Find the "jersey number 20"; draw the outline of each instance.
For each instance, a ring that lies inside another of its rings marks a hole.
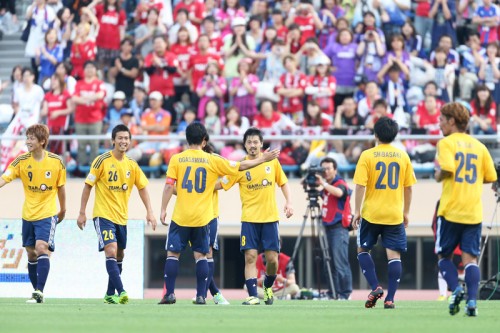
[[[195,173],[194,188],[197,193],[203,193],[205,190],[206,186],[206,182],[207,172],[205,168],[201,167],[199,167],[193,172]],[[187,190],[188,193],[191,193],[193,189],[193,182],[190,178],[191,170],[192,169],[189,165],[186,169],[186,170],[182,183],[182,188]]]
[[[376,183],[375,189],[386,189],[387,185],[391,189],[395,190],[399,187],[399,183],[400,165],[396,162],[392,162],[388,164],[388,165],[381,161],[376,164],[376,170],[381,171]],[[387,181],[386,178],[386,173],[387,175]]]

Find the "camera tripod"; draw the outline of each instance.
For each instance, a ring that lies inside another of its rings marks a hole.
[[[306,191],[308,195],[308,205],[305,212],[299,234],[295,243],[293,253],[289,263],[293,263],[298,253],[302,240],[305,227],[309,220],[311,227],[311,233],[314,251],[317,252],[319,244],[320,255],[315,255],[315,259],[317,272],[317,287],[319,292],[321,288],[321,272],[319,262],[322,258],[324,267],[326,268],[328,281],[328,285],[332,293],[333,298],[336,298],[335,286],[334,283],[331,268],[331,260],[329,247],[325,229],[322,223],[322,219],[321,208],[318,201],[321,194],[318,190],[313,189]]]

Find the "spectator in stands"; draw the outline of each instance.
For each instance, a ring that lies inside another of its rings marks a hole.
[[[27,8],[26,19],[31,26],[25,50],[25,56],[32,59],[32,67],[35,72],[35,76],[37,76],[38,72],[35,61],[36,51],[43,47],[45,40],[44,41],[45,34],[53,25],[56,18],[55,13],[51,7],[47,6],[47,0],[36,0]]]
[[[84,75],[83,70],[84,65],[86,62],[95,60],[96,54],[96,45],[94,41],[89,37],[90,28],[90,24],[82,22],[78,26],[76,32],[76,37],[73,42],[71,49],[70,59],[73,69],[71,75],[77,79],[82,79]]]
[[[79,23],[87,23],[90,25],[89,34],[89,38],[95,41],[99,32],[100,28],[100,26],[99,21],[95,15],[93,10],[89,7],[82,7],[81,10],[81,15]]]
[[[285,74],[286,70],[283,65],[283,56],[285,55],[286,49],[285,43],[280,39],[276,39],[273,43],[271,48],[271,52],[267,52],[266,63],[266,67],[264,76],[264,80],[271,83],[275,85],[280,81],[281,76]]]
[[[406,98],[406,93],[408,89],[408,81],[401,79],[401,69],[396,63],[388,69],[388,81],[383,85],[383,89],[389,108],[388,112],[394,116],[394,120],[398,121],[399,128],[403,128],[408,129],[410,126],[410,120],[408,104]]]
[[[216,0],[206,0],[204,1],[205,9],[204,18],[210,17],[214,18],[214,24],[216,23],[215,18],[216,16],[217,18],[218,13],[221,9],[218,6],[218,4]]]
[[[483,81],[488,88],[492,94],[494,100],[499,106],[500,102],[500,60],[499,56],[500,48],[497,43],[489,43],[486,49],[486,55],[482,62],[478,75],[479,79]]]
[[[477,87],[476,92],[472,101],[471,102],[471,114],[473,122],[472,130],[474,134],[497,134],[497,105],[492,97],[491,91],[484,85],[480,85],[482,86]]]
[[[184,135],[186,129],[188,125],[195,121],[196,121],[196,112],[194,108],[193,107],[189,107],[185,109],[183,113],[182,118],[177,128],[177,134],[180,135]]]
[[[431,37],[432,35],[431,49],[435,49],[437,46],[441,36],[447,35],[451,38],[453,47],[456,43],[456,34],[454,26],[456,19],[456,7],[455,0],[433,0],[431,9],[429,13],[429,17],[433,18],[432,32]]]
[[[35,61],[39,68],[38,84],[42,85],[45,80],[49,78],[54,74],[56,65],[63,60],[63,48],[58,44],[57,35],[57,31],[54,29],[49,29],[45,34],[45,44],[40,47],[35,53]]]
[[[414,116],[414,121],[418,128],[425,129],[427,132],[427,134],[435,135],[439,135],[441,133],[439,125],[440,110],[440,106],[437,101],[436,97],[432,95],[426,95],[424,102],[424,108],[419,108]]]
[[[291,54],[295,54],[298,53],[302,46],[302,42],[301,33],[300,27],[296,24],[292,24],[288,26],[288,31],[287,36],[285,40],[286,41],[287,49]]]
[[[345,16],[345,12],[341,5],[339,4],[337,0],[325,0],[323,3],[323,7],[319,13],[319,17],[323,25],[322,29],[318,32],[318,38],[319,44],[321,49],[325,49],[326,46],[331,34],[333,34],[336,30],[337,19]]]
[[[371,11],[363,12],[363,18],[362,22],[358,23],[359,24],[354,25],[354,31],[356,35],[356,42],[359,43],[363,40],[368,31],[375,31],[380,38],[382,43],[385,45],[386,41],[385,35],[382,29],[380,29],[380,25],[376,19],[375,15],[379,14]]]
[[[187,99],[189,100],[190,93],[189,88],[189,76],[188,78],[189,70],[188,68],[191,55],[195,52],[194,47],[190,39],[188,31],[185,27],[181,27],[178,32],[178,36],[177,43],[170,47],[170,51],[177,57],[178,64],[177,71],[174,75],[173,81],[174,85],[175,94],[173,98],[174,102],[178,102],[182,100],[183,95],[187,94]]]
[[[358,104],[357,114],[362,118],[366,119],[373,111],[373,106],[375,101],[381,98],[381,96],[378,84],[374,81],[370,81],[366,83],[365,90],[365,97],[360,100]]]
[[[424,87],[423,92],[424,96],[424,100],[420,101],[417,105],[415,114],[420,114],[425,112],[425,97],[429,96],[433,96],[436,97],[436,106],[439,111],[442,107],[443,107],[445,103],[438,98],[439,94],[439,92],[438,94],[439,89],[435,81],[429,81]]]
[[[42,110],[41,113],[42,117],[47,117],[47,124],[50,134],[56,135],[60,135],[64,134],[68,127],[69,120],[69,116],[74,110],[71,101],[71,96],[67,90],[65,80],[54,74],[51,79],[51,87],[50,91],[46,93],[42,106]],[[48,150],[56,154],[63,154],[63,149],[64,141],[50,140]]]
[[[147,94],[144,88],[140,86],[136,86],[134,89],[133,98],[130,102],[129,105],[129,109],[133,112],[136,124],[140,124],[141,118],[144,111],[146,107],[147,99]]]
[[[273,292],[276,297],[280,299],[288,299],[299,295],[300,289],[296,282],[295,273],[293,262],[290,262],[290,257],[282,252],[280,252],[278,256],[278,267],[276,279],[272,287]],[[266,267],[265,252],[258,255],[256,262],[257,276],[257,280],[258,286],[257,291],[259,299],[264,299],[264,293],[263,284],[266,273]]]
[[[290,16],[295,15],[296,9],[296,7],[292,5],[292,1],[290,0],[281,0],[278,5],[279,5],[279,9],[281,10],[284,20],[286,21]]]
[[[195,0],[182,0],[177,3],[174,9],[173,16],[174,20],[177,21],[177,15],[181,9],[185,9],[188,13],[188,18],[191,23],[199,30],[203,19],[205,14],[205,6],[203,2]]]
[[[95,7],[95,14],[99,22],[99,31],[96,40],[96,44],[98,49],[97,58],[101,69],[110,66],[113,60],[119,56],[120,50],[120,41],[124,38],[126,25],[126,15],[124,10],[122,9],[118,0],[96,0],[88,7],[90,8]]]
[[[387,79],[383,73],[387,73],[388,69],[395,64],[397,64],[401,71],[400,76],[401,80],[409,81],[410,75],[410,54],[404,50],[404,39],[402,35],[392,35],[390,41],[390,50],[386,54],[384,60],[384,64],[382,68],[377,77],[381,83],[385,82]]]
[[[261,27],[264,31],[268,27],[272,25],[272,21],[270,13],[270,7],[269,9],[270,4],[268,1],[264,0],[254,0],[252,4],[251,10],[250,13],[251,14],[250,19],[250,21],[252,17],[260,17]]]
[[[74,94],[77,81],[74,77],[70,75],[71,71],[71,66],[72,65],[67,62],[62,62],[56,65],[55,75],[61,79],[65,82],[65,88],[69,93],[71,97]],[[47,81],[49,81],[47,86],[49,89],[45,89],[45,85],[44,87],[45,91],[50,89],[50,80]]]
[[[216,26],[217,22],[214,16],[208,16],[204,18],[202,25],[202,31],[204,31],[204,34],[207,35],[210,41],[210,46],[208,51],[211,53],[221,54],[221,50],[224,44],[223,40],[222,40],[220,32],[216,30]]]
[[[141,129],[135,119],[133,112],[128,108],[124,108],[120,113],[120,123],[128,127],[130,131],[131,135],[136,135],[141,134]],[[135,147],[137,144],[136,140],[132,141],[132,147]]]
[[[89,60],[84,66],[84,77],[78,81],[75,88],[75,92],[72,98],[72,102],[75,106],[75,135],[98,135],[102,133],[103,123],[103,119],[106,112],[106,107],[104,102],[104,98],[106,94],[106,90],[103,82],[98,79],[97,74],[97,64]],[[99,140],[84,140],[80,139],[78,142],[78,156],[77,160],[79,164],[83,166],[88,165],[98,156]],[[90,153],[88,156],[86,150],[87,144],[90,145]]]
[[[455,78],[455,66],[451,64],[447,63],[447,57],[446,52],[443,48],[439,47],[434,51],[435,57],[434,61],[435,75],[434,80],[438,86],[438,98],[446,103],[450,102],[453,98],[453,86]]]
[[[280,39],[284,42],[288,33],[288,29],[286,25],[284,23],[284,17],[281,11],[280,10],[275,8],[272,12],[272,16],[271,14],[273,26],[276,31],[276,38]]]
[[[18,23],[18,19],[16,13],[16,1],[14,0],[2,0],[0,3],[0,15],[4,15],[8,12],[11,16],[12,22],[16,24]]]
[[[177,33],[180,28],[184,27],[188,30],[191,40],[197,40],[198,36],[198,30],[196,26],[192,24],[189,20],[189,13],[185,8],[180,8],[177,13],[175,22],[176,22],[173,26],[169,28],[168,33],[168,40],[170,44],[175,44],[177,41]]]
[[[330,60],[326,57],[320,57],[311,65],[315,66],[315,75],[310,76],[308,85],[305,90],[305,94],[308,95],[308,102],[316,101],[320,109],[321,113],[333,118],[334,112],[334,98],[336,90],[336,79],[331,75],[330,66]]]
[[[386,101],[382,99],[378,99],[380,100],[375,101],[373,108],[373,114],[370,115],[367,119],[365,123],[365,127],[369,129],[373,130],[375,124],[380,118],[384,117],[388,117],[392,118],[392,116],[389,110],[389,107]]]
[[[300,27],[301,35],[301,46],[310,38],[315,36],[316,30],[320,30],[323,29],[323,23],[315,10],[309,0],[301,0],[296,8],[296,12],[288,17],[286,22],[288,26],[293,23]]]
[[[335,116],[334,129],[345,129],[349,128],[358,129],[364,124],[364,118],[358,114],[357,107],[356,109],[356,104],[353,97],[346,97],[341,105],[337,109]]]
[[[259,106],[260,113],[256,115],[253,122],[253,126],[258,128],[262,130],[266,134],[273,135],[280,134],[284,130],[290,131],[292,129],[296,128],[296,126],[291,119],[276,111],[274,109],[272,102],[268,100],[265,100],[260,103],[260,108]]]
[[[315,37],[311,37],[304,43],[299,51],[295,55],[296,58],[299,65],[300,70],[307,75],[314,75],[314,68],[310,68],[322,58],[328,58],[319,47],[318,41]]]
[[[107,134],[111,134],[111,132],[115,127],[121,123],[121,115],[122,111],[126,110],[126,103],[127,101],[125,93],[122,91],[115,91],[112,97],[112,102],[108,109],[106,114],[104,118],[104,125],[103,132]]]
[[[73,15],[68,7],[62,7],[57,13],[57,17],[54,26],[58,34],[58,39],[63,50],[63,58],[65,59],[70,56],[71,47],[72,43],[71,38],[72,28],[74,19],[74,15]]]
[[[261,17],[257,15],[254,15],[250,17],[247,25],[248,27],[246,34],[247,36],[251,37],[254,41],[256,45],[257,45],[261,44],[263,40],[264,34],[262,27],[263,22]],[[262,1],[260,2],[264,3],[266,2]]]
[[[252,58],[254,56],[254,52],[256,45],[254,39],[250,36],[245,34],[245,19],[238,17],[232,20],[232,34],[228,35],[224,40],[224,45],[223,49],[225,57],[225,65],[224,76],[229,79],[231,79],[238,76],[237,67],[240,60],[246,57]]]
[[[196,87],[197,89],[200,80],[205,76],[207,64],[212,61],[217,62],[219,68],[221,68],[225,65],[219,54],[209,52],[210,42],[209,37],[203,34],[198,38],[197,47],[198,51],[190,56],[188,68],[189,72],[191,96],[191,105],[195,106],[199,104],[199,98],[196,92]]]
[[[459,68],[460,59],[459,54],[453,47],[453,42],[452,38],[448,35],[444,35],[440,37],[438,47],[442,48],[444,51],[446,55],[446,62],[449,64],[453,65],[456,70]],[[435,61],[435,50],[431,53],[430,58],[430,60],[434,65]]]
[[[220,69],[218,63],[214,61],[210,61],[206,66],[205,75],[199,80],[197,85],[196,92],[200,99],[198,106],[198,119],[205,119],[205,106],[210,100],[214,100],[218,104],[220,112],[223,112],[224,108],[224,97],[227,91],[227,85],[226,81],[220,74]]]
[[[332,125],[332,118],[328,115],[322,112],[319,104],[314,100],[312,100],[307,103],[307,110],[304,117],[304,121],[302,125],[304,128],[306,135],[318,135],[324,133],[329,134],[329,130]],[[311,128],[316,128],[312,131]]]
[[[357,26],[358,24],[363,22],[365,17],[366,13],[372,13],[370,14],[373,18],[373,24],[377,26],[381,26],[379,11],[380,5],[380,1],[376,0],[367,0],[365,1],[356,1],[355,3],[354,14],[352,22],[352,26]]]
[[[12,89],[11,87],[12,93],[11,102],[13,101],[14,95],[16,90],[23,85],[23,76],[22,74],[23,68],[21,65],[17,65],[12,68],[10,79],[12,85]]]
[[[149,103],[150,107],[144,112],[141,118],[141,127],[144,133],[148,135],[167,135],[169,132],[172,118],[170,113],[166,110],[162,109],[163,97],[160,91],[154,91],[149,94]],[[146,141],[140,144],[150,147]],[[158,143],[149,142],[153,145],[158,147],[159,143]]]
[[[430,11],[431,7],[431,0],[416,0],[417,4],[415,11],[415,15],[414,19],[415,29],[418,35],[421,36],[423,42],[425,42],[427,34],[432,35],[433,18],[429,16]],[[426,51],[430,45],[425,45],[425,47],[424,44],[422,46]]]
[[[231,33],[232,24],[235,18],[245,18],[245,13],[243,8],[240,4],[239,0],[227,0],[223,2],[223,6],[221,11],[219,11],[216,18],[219,23],[219,29],[221,32],[221,37],[224,39],[225,36]]]
[[[353,36],[352,32],[346,29],[344,29],[339,31],[335,40],[330,39],[326,49],[325,50],[325,54],[331,59],[332,71],[336,79],[337,83],[335,99],[335,105],[340,105],[346,96],[352,96],[355,88],[356,64],[357,58],[356,51],[358,46],[353,40]]]
[[[278,110],[291,118],[295,124],[299,125],[303,123],[304,118],[303,105],[302,99],[304,95],[304,91],[307,85],[307,77],[297,69],[297,63],[295,57],[291,55],[286,55],[283,60],[283,64],[287,72],[281,76],[280,80],[275,87],[275,92],[279,95],[280,99],[278,106]]]
[[[457,41],[459,45],[465,44],[467,35],[471,31],[477,29],[477,26],[472,24],[472,20],[476,10],[479,1],[463,0],[457,0],[457,19],[456,23]]]
[[[147,21],[139,25],[135,30],[135,46],[139,53],[143,59],[147,57],[147,55],[153,51],[153,41],[155,37],[159,36],[163,36],[167,34],[167,29],[161,21],[159,17],[159,12],[157,8],[153,7],[148,10],[147,15]]]
[[[135,22],[137,22],[141,24],[144,24],[148,22],[149,12],[151,8],[155,8],[159,17],[163,17],[163,4],[161,0],[138,0],[138,4],[135,11],[134,18]]]
[[[385,35],[389,37],[392,35],[401,33],[401,27],[405,24],[407,17],[407,12],[410,8],[411,4],[410,0],[390,0],[386,1],[382,0],[380,3],[380,7],[382,26]]]
[[[404,50],[412,56],[417,57],[423,57],[423,36],[419,35],[415,27],[411,21],[406,21],[404,25],[403,25],[401,29],[401,33],[404,39]],[[428,0],[423,0],[426,1]]]
[[[127,101],[131,101],[134,90],[134,83],[139,74],[139,61],[132,53],[134,46],[134,40],[130,37],[125,37],[121,42],[121,51],[118,57],[114,59],[113,64],[108,73],[109,73],[110,78],[114,79],[115,87],[115,91],[121,91],[125,94]]]
[[[496,5],[492,4],[492,0],[482,0],[482,6],[478,6],[473,16],[472,21],[473,23],[478,25],[478,29],[480,36],[481,45],[485,46],[492,42],[498,42],[498,29],[500,22],[500,10]]]
[[[242,116],[238,109],[234,106],[230,106],[226,111],[226,121],[222,133],[226,135],[234,135],[238,136],[244,134],[245,131],[250,127],[250,123],[248,117]]]
[[[30,68],[24,68],[22,71],[22,84],[14,91],[14,95],[12,105],[14,112],[14,117],[3,134],[5,136],[19,135],[30,126],[40,122],[40,115],[42,103],[44,99],[44,93],[42,88],[35,84],[35,78],[34,71]],[[1,143],[0,171],[4,171],[8,165],[9,161],[16,157],[18,152],[15,151],[17,140],[6,139],[2,138]]]
[[[219,118],[220,112],[220,107],[218,101],[214,100],[208,100],[204,106],[204,115],[202,123],[203,123],[209,135],[220,135],[222,131],[222,125],[220,117]]]
[[[479,69],[486,51],[481,46],[478,33],[475,32],[468,35],[467,46],[460,46],[462,59],[459,76],[460,98],[467,101],[471,99],[472,92],[478,81],[478,75]]]
[[[254,57],[258,62],[257,71],[257,75],[261,81],[264,77],[266,68],[266,60],[268,56],[272,49],[273,44],[277,37],[277,33],[275,27],[268,27],[265,31],[263,41],[257,45],[256,50]]]
[[[385,38],[380,29],[376,29],[371,25],[374,21],[374,17],[367,12],[364,17],[365,26],[362,33],[359,36],[359,43],[356,54],[360,59],[360,63],[358,71],[358,74],[362,74],[369,80],[375,80],[382,66],[383,58],[386,52],[385,43]]]
[[[144,69],[149,77],[149,91],[157,91],[164,97],[163,104],[163,108],[169,111],[173,111],[173,99],[174,93],[173,74],[176,73],[179,65],[176,55],[169,51],[167,47],[168,45],[164,37],[160,36],[154,37],[154,45],[153,50],[144,60]],[[175,124],[175,115],[174,113],[173,120]]]
[[[257,90],[258,78],[255,74],[251,73],[252,60],[249,58],[243,58],[238,65],[238,70],[239,76],[233,79],[230,86],[229,93],[232,98],[232,105],[236,107],[240,114],[245,117],[252,121],[257,112],[256,100],[255,95]]]

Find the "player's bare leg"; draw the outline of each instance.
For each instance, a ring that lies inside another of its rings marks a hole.
[[[256,305],[260,304],[260,300],[258,299],[257,288],[257,273],[256,262],[258,254],[257,250],[253,249],[247,249],[244,254],[245,256],[245,282],[249,296],[243,303],[243,305]]]

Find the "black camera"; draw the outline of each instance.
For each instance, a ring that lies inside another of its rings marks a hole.
[[[304,182],[305,186],[306,186],[310,188],[314,188],[318,187],[316,175],[320,174],[320,175],[324,173],[325,169],[319,166],[311,166],[307,171],[307,173]]]

